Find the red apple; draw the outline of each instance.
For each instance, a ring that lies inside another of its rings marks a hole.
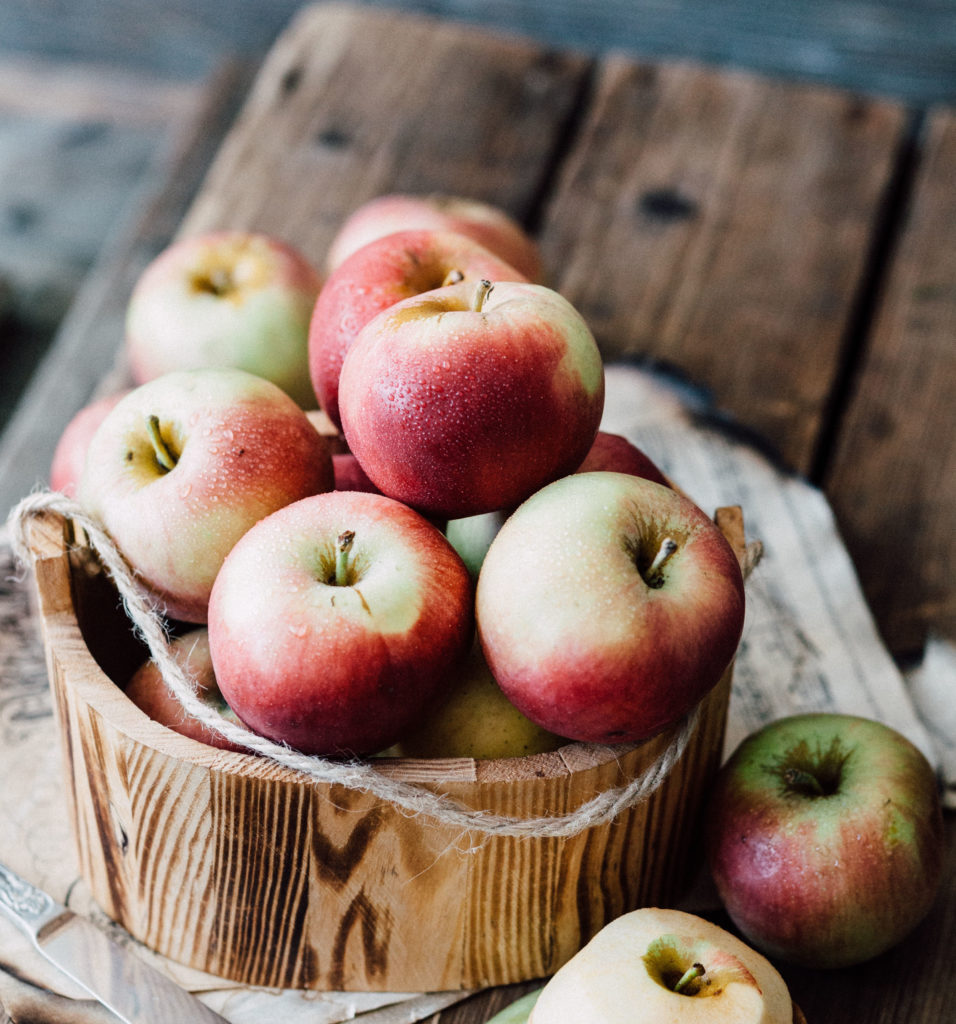
[[[308,325],[321,282],[316,271],[299,251],[268,235],[241,231],[225,231],[183,238],[164,250],[145,270],[133,289],[126,317],[126,350],[133,381],[143,383],[171,371],[207,367],[237,367],[274,382],[306,409],[317,405],[308,369]]]
[[[332,242],[327,257],[327,266],[330,273],[351,254],[374,240],[399,231],[414,230],[452,231],[470,237],[514,267],[529,281],[539,281],[541,277],[541,261],[537,245],[517,222],[499,207],[471,198],[446,195],[389,194],[374,198],[357,209],[345,220]]]
[[[625,437],[603,431],[599,431],[589,452],[576,472],[580,473],[602,471],[620,472],[642,477],[667,486],[671,485],[662,472],[647,455]]]
[[[225,698],[246,725],[263,735],[313,754],[371,754],[389,746],[434,704],[456,662],[465,654],[473,634],[472,585],[464,565],[439,531],[416,512],[383,495],[338,491],[299,501],[266,518],[246,534],[227,557],[213,589],[209,614],[210,641],[216,676]]]
[[[212,584],[226,554],[248,528],[271,512],[302,497],[333,488],[332,461],[325,442],[296,403],[274,384],[237,369],[204,369],[167,374],[133,390],[110,411],[91,440],[78,497],[89,513],[100,521],[142,581],[165,606],[170,617],[203,623]]]
[[[454,281],[478,282],[482,279],[523,281],[522,274],[474,240],[450,231],[419,230],[401,232],[377,239],[354,253],[330,275],[315,304],[309,332],[309,362],[313,385],[322,407],[335,424],[341,425],[338,393],[341,368],[346,354],[360,330],[375,316],[399,301],[437,288]]]
[[[749,940],[772,956],[813,967],[842,967],[866,961],[898,943],[928,912],[940,883],[944,845],[939,795],[934,771],[917,748],[894,729],[870,719],[820,712],[777,720],[745,739],[719,773],[708,807],[706,845],[713,878],[730,917]]]
[[[347,490],[374,493],[381,493],[375,485],[369,478],[354,455],[348,452],[341,452],[332,454],[335,484],[334,489],[342,491]]]
[[[54,451],[50,471],[50,487],[70,497],[74,496],[81,477],[90,440],[109,411],[128,393],[128,389],[107,395],[92,402],[80,409],[71,419],[62,433]]]
[[[234,744],[187,713],[180,702],[169,690],[156,663],[148,660],[133,674],[125,690],[127,697],[149,717],[176,732],[196,740],[222,749],[246,752],[244,748]],[[190,631],[176,638],[170,646],[173,658],[196,683],[198,697],[212,710],[233,724],[242,724],[222,697],[215,679],[211,658],[207,630],[202,628]]]
[[[591,447],[601,419],[604,396],[603,364],[595,340],[579,313],[559,294],[538,284],[453,284],[401,302],[380,314],[361,331],[342,365],[340,407],[346,440],[370,478],[383,492],[428,513],[447,519],[512,507],[549,481],[575,470]]]
[[[638,740],[654,735],[680,719],[711,690],[733,658],[742,629],[744,610],[743,582],[737,559],[719,529],[696,505],[667,487],[635,476],[609,472],[568,475],[535,493],[509,517],[487,551],[478,581],[476,611],[479,634],[488,663],[503,692],[528,718],[554,733],[576,740],[609,743]]]
[[[553,976],[533,1002],[528,1024],[635,1024],[638,1020],[658,1024],[794,1024],[803,1017],[794,1006],[784,979],[769,961],[731,933],[692,913],[651,907],[628,912],[609,923]]]

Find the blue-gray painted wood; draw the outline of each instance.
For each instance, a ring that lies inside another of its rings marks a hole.
[[[471,0],[365,0],[373,5],[431,14],[525,35],[549,44],[597,53],[619,48],[641,56],[689,58],[896,97],[914,105],[956,101],[956,0]],[[227,51],[254,57],[262,55],[299,7],[296,0],[46,0],[4,0],[0,7],[0,51],[40,54],[59,58],[104,61],[177,76],[202,74]]]

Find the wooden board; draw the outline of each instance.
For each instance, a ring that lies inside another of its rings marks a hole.
[[[877,609],[886,640],[900,653],[920,653],[929,628],[956,640],[956,306],[956,111],[939,109],[931,118],[903,235],[880,302],[875,327],[846,412],[826,484],[871,604]]]
[[[440,22],[334,4],[305,10],[276,45],[262,69],[248,104],[219,154],[203,188],[182,227],[185,234],[225,225],[269,230],[297,245],[320,266],[332,237],[345,215],[370,197],[387,191],[454,192],[493,202],[523,221],[530,217],[551,170],[551,158],[583,85],[588,63],[574,55],[543,52],[529,43],[467,31]]]
[[[675,365],[712,391],[717,404],[772,442],[790,466],[807,472],[848,328],[905,121],[899,106],[687,65],[648,66],[617,58],[602,65],[587,117],[575,139],[545,217],[542,242],[558,288],[585,314],[607,356],[639,356]]]

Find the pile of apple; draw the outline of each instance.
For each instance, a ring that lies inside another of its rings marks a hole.
[[[468,200],[384,196],[347,219],[331,247],[324,280],[296,250],[260,233],[224,232],[180,240],[149,265],[130,298],[126,351],[136,387],[84,409],[65,431],[51,467],[52,487],[71,492],[104,527],[172,623],[178,656],[217,712],[273,740],[312,754],[504,757],[551,749],[569,740],[614,743],[646,739],[678,721],[713,688],[735,653],[743,624],[744,594],[738,561],[719,529],[629,441],[599,431],[605,394],[602,360],[587,323],[565,298],[539,283],[540,262],[534,242],[501,210]],[[832,965],[869,957],[901,937],[927,910],[940,875],[942,840],[933,774],[915,748],[894,731],[824,715],[778,726],[743,749],[725,768],[711,803],[708,848],[721,895],[742,931],[781,957]],[[129,697],[157,720],[211,744],[229,743],[187,716],[149,663],[128,684]]]
[[[604,370],[599,349],[583,317],[561,294],[541,284],[537,245],[510,217],[491,205],[462,199],[386,196],[366,204],[345,221],[330,249],[324,281],[297,250],[261,233],[226,231],[181,240],[164,251],[141,275],[129,302],[125,351],[135,388],[84,411],[60,449],[83,453],[82,470],[61,469],[66,456],[56,453],[52,486],[76,491],[170,619],[209,630],[177,641],[182,656],[248,729],[307,753],[331,756],[380,754],[509,756],[552,748],[569,739],[613,743],[645,739],[679,720],[711,689],[733,657],[743,624],[743,585],[736,557],[709,517],[669,486],[652,462],[625,439],[603,434]],[[162,721],[183,720],[150,668],[129,692]]]

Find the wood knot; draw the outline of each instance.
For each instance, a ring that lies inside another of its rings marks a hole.
[[[697,214],[698,206],[696,202],[672,188],[666,187],[647,191],[640,197],[638,205],[639,213],[652,219],[669,222],[691,218]]]

